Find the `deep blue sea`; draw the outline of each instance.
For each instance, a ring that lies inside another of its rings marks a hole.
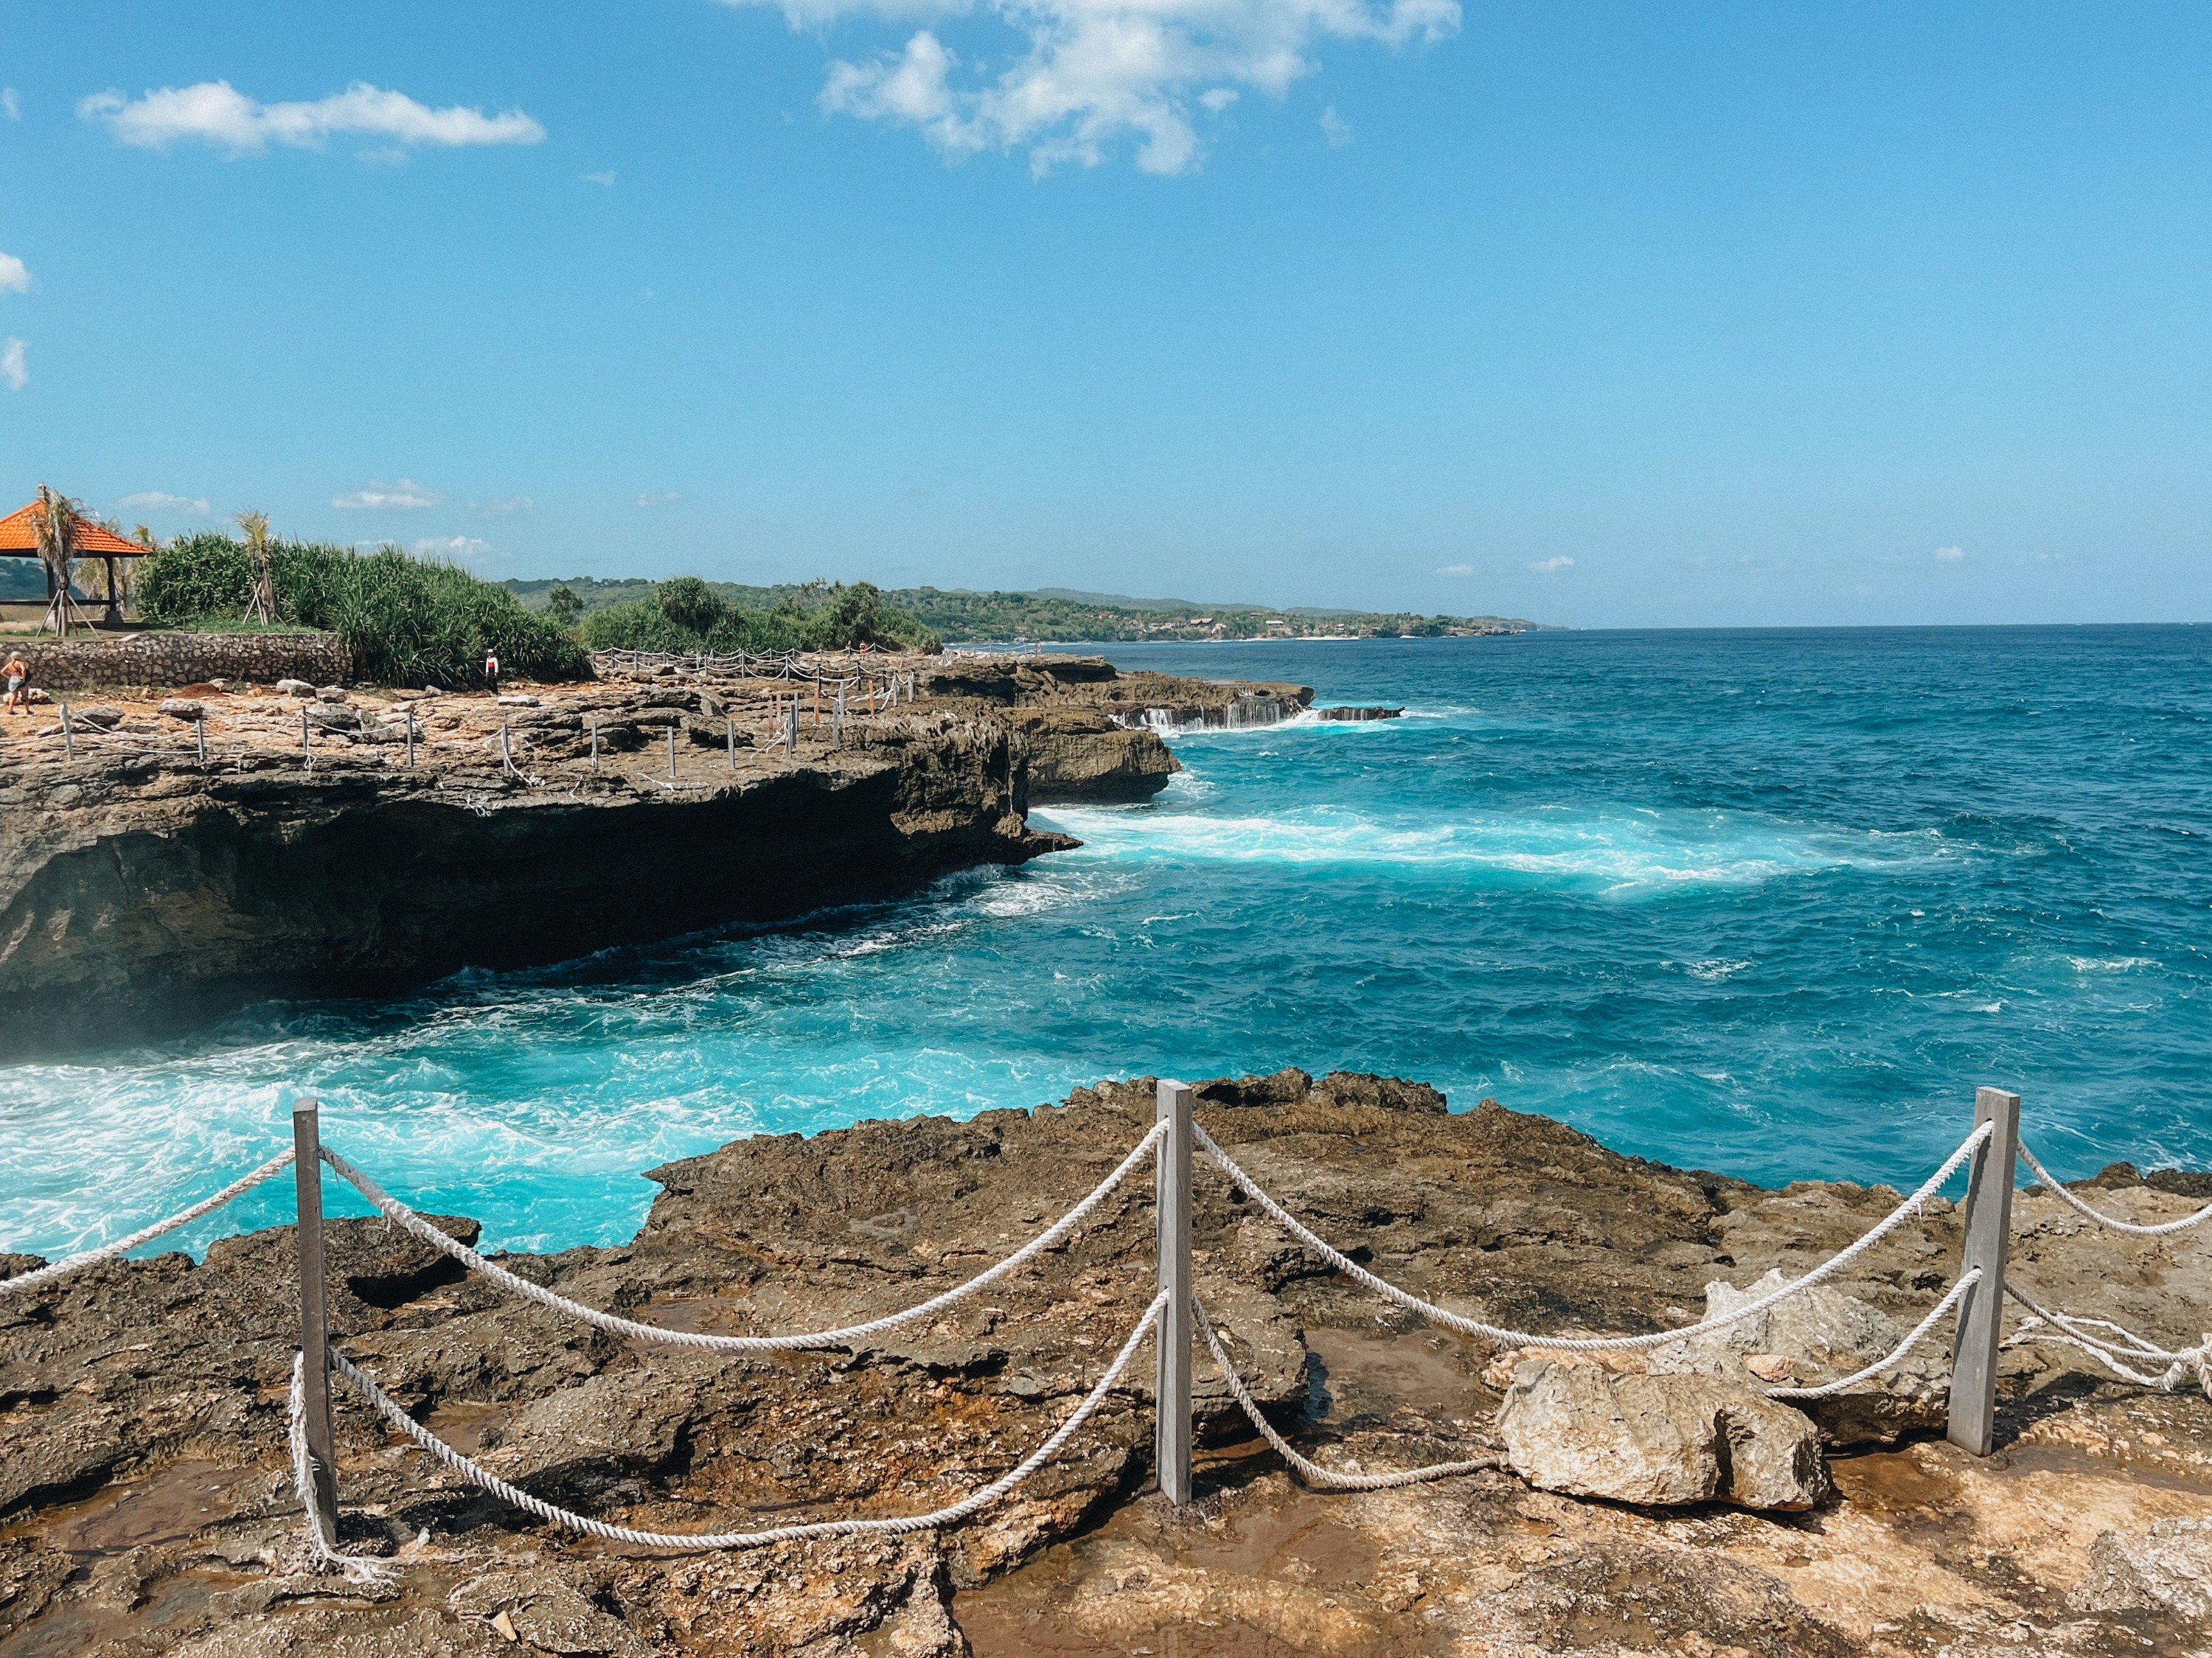
[[[2212,1164],[2212,627],[1540,633],[1515,638],[1117,648],[1124,665],[1311,683],[1320,703],[1403,703],[1406,719],[1177,737],[1185,772],[1151,805],[1037,812],[1087,844],[1021,869],[960,875],[911,900],[714,934],[524,975],[465,975],[398,1004],[264,1006],[162,1052],[0,1071],[0,1246],[53,1254],[115,1236],[209,1191],[283,1143],[295,1092],[320,1096],[329,1138],[419,1207],[480,1217],[492,1243],[539,1248],[628,1238],[654,1192],[641,1170],[756,1131],[814,1130],[870,1118],[1038,1104],[1102,1076],[1356,1067],[1430,1080],[1463,1108],[1485,1097],[1565,1119],[1621,1150],[1759,1179],[1916,1180],[1964,1134],[1977,1084],[2018,1089],[2029,1139],[2062,1175],[2107,1163]],[[181,1236],[185,1243],[289,1217],[285,1181]]]

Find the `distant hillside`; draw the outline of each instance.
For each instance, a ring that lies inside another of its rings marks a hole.
[[[924,587],[884,591],[883,599],[951,642],[1036,641],[1087,642],[1328,636],[1425,636],[1510,634],[1537,629],[1543,625],[1518,618],[1372,612],[1243,604],[1210,605],[1183,599],[1148,599],[1060,588],[1019,592],[948,590]],[[641,579],[569,578],[506,581],[526,609],[541,610],[553,588],[564,586],[578,598],[584,615],[648,598],[658,584]],[[707,585],[724,603],[751,610],[814,610],[830,602],[833,589],[825,582],[759,586],[716,581]]]

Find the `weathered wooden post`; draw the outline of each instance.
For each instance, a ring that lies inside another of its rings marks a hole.
[[[61,702],[61,725],[64,743],[66,757],[74,759],[73,731],[69,704],[65,700]],[[49,574],[49,586],[52,581]]]
[[[677,780],[677,768],[675,738],[675,726],[672,724],[665,728],[667,735],[667,756],[669,780],[672,784]]]
[[[787,706],[787,714],[785,730],[785,743],[787,760],[794,756],[799,725],[799,699],[795,694]]]
[[[301,1350],[304,1358],[304,1424],[313,1478],[313,1497],[325,1535],[335,1543],[337,1533],[336,1467],[328,1383],[329,1354],[321,1197],[319,1102],[313,1098],[295,1099],[293,1112],[295,1162],[296,1232],[300,1278]]]
[[[301,708],[301,720],[303,754],[303,766],[305,769],[312,772],[312,752],[307,707],[304,703]]]
[[[1988,1455],[1993,1445],[1996,1366],[2004,1297],[2004,1277],[2019,1133],[2020,1096],[1986,1086],[1977,1090],[1975,1125],[1993,1121],[1996,1129],[1972,1156],[1962,1212],[1965,1238],[1960,1272],[1979,1267],[1982,1274],[1961,1298],[1954,1340],[1947,1438],[1975,1455]]]
[[[1159,1290],[1169,1297],[1156,1331],[1158,1361],[1156,1461],[1158,1487],[1176,1507],[1191,1501],[1192,1410],[1191,1193],[1193,1090],[1186,1083],[1164,1078],[1157,1083],[1157,1117],[1170,1126],[1158,1149],[1156,1166],[1157,1248]]]
[[[591,718],[591,764],[593,773],[600,771],[599,753],[599,717],[595,712]]]
[[[198,764],[203,770],[206,769],[207,759],[205,736],[205,717],[204,714],[201,718],[194,722],[196,736]]]
[[[726,713],[726,738],[728,758],[728,768],[733,772],[736,768],[733,717]]]
[[[508,722],[503,721],[500,735],[503,773],[514,775],[514,770],[512,760]]]
[[[412,769],[416,762],[415,750],[416,743],[416,722],[411,705],[404,711],[406,724],[406,766]]]

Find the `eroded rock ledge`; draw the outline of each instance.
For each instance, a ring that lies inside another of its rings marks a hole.
[[[1124,730],[1103,711],[1121,683],[1110,664],[1079,659],[1066,683],[1029,664],[969,660],[956,672],[921,669],[921,698],[872,708],[799,683],[675,676],[573,687],[538,687],[504,705],[488,696],[233,687],[138,688],[77,703],[71,759],[53,708],[0,723],[0,1061],[157,1035],[262,998],[388,993],[469,966],[513,968],[908,889],[957,866],[1018,861],[1071,843],[1026,826],[1032,801],[1145,799],[1179,768],[1154,732]],[[783,714],[794,696],[800,709],[795,751],[783,750]],[[1234,696],[1237,689],[1190,682],[1194,697]]]
[[[2212,1405],[2105,1382],[2059,1347],[2008,1351],[1997,1455],[1977,1461],[1900,1421],[1825,1452],[1832,1488],[1802,1511],[1638,1507],[1539,1491],[1504,1472],[1365,1495],[1302,1491],[1208,1382],[1198,1504],[1176,1514],[1147,1494],[1150,1364],[1143,1360],[1061,1460],[969,1526],[945,1533],[677,1558],[564,1537],[476,1494],[348,1403],[339,1407],[345,1544],[403,1565],[392,1587],[368,1589],[305,1571],[279,1444],[296,1315],[287,1230],[179,1255],[106,1266],[0,1304],[0,1651],[230,1655],[748,1653],[800,1657],[1155,1652],[1759,1655],[2178,1654],[2207,1649],[2203,1570],[2212,1541]],[[340,1345],[431,1427],[533,1491],[623,1522],[674,1530],[932,1507],[1012,1467],[1079,1398],[1152,1292],[1150,1194],[1139,1180],[1045,1262],[932,1325],[852,1352],[735,1360],[621,1344],[490,1291],[380,1224],[339,1223],[330,1245]],[[1556,1332],[1655,1328],[1699,1312],[1709,1285],[1803,1272],[1892,1206],[1890,1190],[1808,1181],[1775,1190],[1616,1155],[1569,1128],[1486,1102],[1460,1114],[1418,1083],[1286,1072],[1201,1085],[1200,1121],[1269,1191],[1398,1283],[1480,1315]],[[1152,1090],[1145,1079],[1079,1090],[1061,1106],[746,1140],[653,1172],[663,1190],[632,1245],[505,1260],[576,1299],[688,1329],[815,1327],[910,1304],[1001,1256],[1086,1192],[1148,1125]],[[1203,1173],[1197,1189],[1197,1280],[1272,1416],[1323,1463],[1373,1470],[1437,1460],[1494,1443],[1501,1389],[1533,1363],[1404,1319],[1287,1243],[1243,1195]],[[2172,1337],[2197,1329],[2211,1272],[2198,1235],[2115,1242],[2033,1190],[2015,1207],[2014,1266],[2052,1297]],[[1838,1291],[1895,1320],[1927,1304],[1956,1262],[1956,1219],[1942,1206],[1860,1259]],[[2187,1213],[2191,1178],[2112,1173],[2098,1200],[2142,1221]]]

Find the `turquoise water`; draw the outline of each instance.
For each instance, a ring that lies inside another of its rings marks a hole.
[[[2033,1140],[2061,1174],[2125,1159],[2212,1166],[2212,627],[1535,635],[1513,639],[1119,649],[1118,661],[1191,674],[1299,679],[1329,702],[1405,703],[1406,720],[1179,737],[1187,772],[1149,806],[1039,811],[1087,845],[1019,870],[961,875],[910,901],[702,937],[526,975],[462,975],[404,1003],[261,1007],[169,1051],[0,1071],[0,1245],[52,1254],[118,1235],[215,1187],[278,1144],[295,1090],[323,1099],[329,1137],[417,1206],[478,1216],[494,1243],[539,1248],[628,1238],[652,1197],[641,1170],[756,1131],[811,1130],[872,1117],[1032,1105],[1102,1076],[1352,1066],[1431,1080],[1462,1108],[1485,1096],[1565,1118],[1619,1149],[1757,1178],[1915,1179],[1963,1134],[1978,1083],[2020,1089]],[[289,1215],[283,1184],[182,1236],[187,1243]]]

